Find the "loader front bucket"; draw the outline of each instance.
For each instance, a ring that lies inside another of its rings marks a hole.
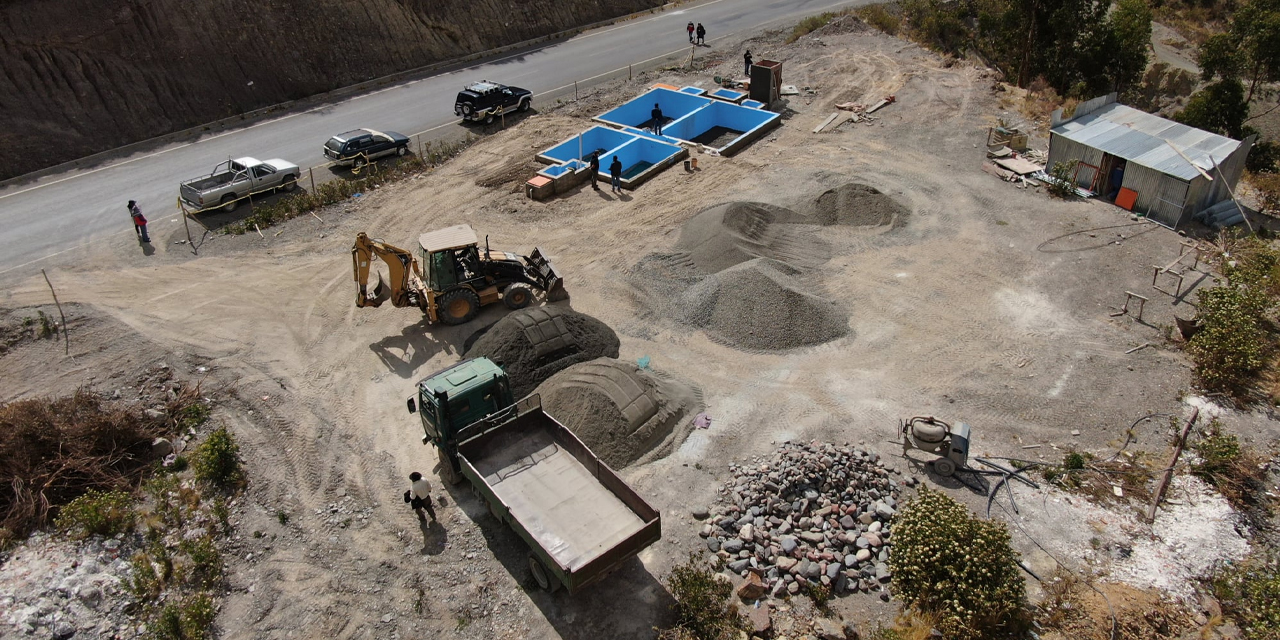
[[[527,270],[530,277],[546,294],[548,301],[554,301],[564,299],[568,297],[562,278],[540,248],[535,247],[531,254],[526,257]]]

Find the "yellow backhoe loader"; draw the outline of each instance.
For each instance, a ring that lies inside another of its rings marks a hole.
[[[417,306],[426,314],[430,322],[451,325],[463,324],[475,318],[482,306],[502,300],[512,310],[528,306],[535,299],[535,291],[543,292],[548,302],[567,298],[562,279],[540,249],[535,248],[529,256],[489,250],[487,237],[483,250],[478,249],[477,235],[469,225],[459,225],[420,235],[421,262],[410,252],[359,233],[352,249],[354,278],[358,287],[356,307],[377,307],[389,299],[395,307]],[[371,293],[367,288],[371,260],[376,256],[385,262],[389,269],[389,283],[380,276]]]

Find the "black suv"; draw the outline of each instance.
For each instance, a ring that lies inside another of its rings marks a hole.
[[[455,114],[469,121],[482,121],[487,124],[492,123],[495,117],[514,111],[526,112],[531,106],[532,93],[528,90],[487,81],[481,81],[468,86],[458,94],[455,103]]]
[[[372,160],[393,154],[402,156],[408,153],[409,138],[396,132],[382,132],[370,129],[358,129],[334,136],[325,143],[323,150],[325,156],[339,166],[350,166],[359,169]]]

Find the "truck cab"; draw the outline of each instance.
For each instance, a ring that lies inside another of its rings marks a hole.
[[[457,443],[464,438],[458,437],[465,429],[513,405],[514,401],[505,372],[488,358],[480,358],[465,361],[435,373],[419,382],[417,386],[417,397],[408,401],[409,411],[419,413],[424,431],[423,443],[435,446],[443,452],[442,461],[442,474],[452,483],[458,480],[458,464],[455,453]]]
[[[486,124],[492,123],[495,117],[514,111],[526,111],[531,107],[532,91],[485,80],[467,86],[456,96],[454,113],[468,121],[482,121]]]

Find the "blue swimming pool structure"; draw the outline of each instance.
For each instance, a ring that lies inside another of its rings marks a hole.
[[[669,166],[688,156],[690,147],[704,149],[719,155],[732,155],[781,123],[781,115],[763,109],[762,103],[746,100],[743,93],[726,89],[717,89],[709,93],[693,86],[677,90],[655,87],[641,95],[594,118],[599,124],[540,153],[536,159],[551,166],[538,174],[558,183],[553,191],[557,194],[590,178],[586,167],[593,153],[600,158],[600,180],[609,181],[608,168],[615,155],[623,165],[622,187],[633,188]],[[660,134],[654,132],[652,112],[656,103],[661,110],[663,122]]]

